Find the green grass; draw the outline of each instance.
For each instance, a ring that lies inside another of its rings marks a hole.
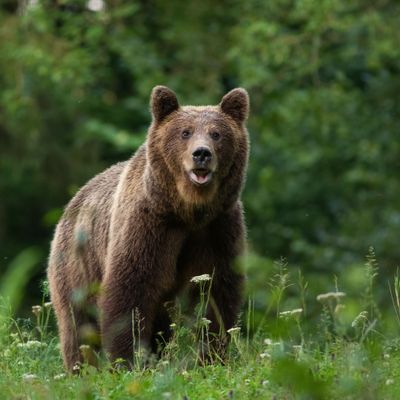
[[[0,398],[15,399],[128,399],[133,397],[144,399],[224,399],[284,398],[325,399],[383,399],[398,398],[400,367],[399,343],[380,341],[351,342],[337,339],[320,347],[310,342],[301,347],[294,347],[286,343],[257,339],[251,340],[251,346],[247,349],[245,339],[238,342],[240,350],[233,348],[226,365],[188,366],[187,362],[170,354],[168,359],[162,359],[150,368],[131,371],[110,372],[106,367],[99,371],[89,366],[83,367],[81,376],[64,375],[57,339],[48,337],[45,341],[29,341],[26,332],[22,330],[22,339],[17,333],[10,336],[2,346],[0,365]]]
[[[334,291],[310,296],[305,278],[299,274],[297,295],[288,293],[297,285],[291,280],[286,263],[280,262],[270,279],[268,307],[260,308],[259,302],[250,297],[241,328],[230,332],[231,340],[225,364],[216,363],[202,367],[198,361],[197,336],[207,341],[208,325],[203,316],[208,299],[202,295],[196,313],[196,320],[189,323],[175,310],[174,336],[159,360],[151,360],[145,369],[139,359],[133,371],[115,370],[104,360],[101,370],[83,364],[80,375],[65,375],[60,354],[58,339],[54,332],[54,321],[51,306],[35,308],[31,318],[15,320],[5,306],[1,307],[0,332],[0,399],[245,399],[398,399],[400,388],[400,340],[397,336],[399,324],[400,292],[399,276],[391,281],[387,294],[393,301],[393,308],[381,310],[375,300],[374,289],[378,271],[372,250],[364,267],[364,290],[352,294],[341,292],[336,278]],[[202,283],[201,293],[208,294],[207,286]]]

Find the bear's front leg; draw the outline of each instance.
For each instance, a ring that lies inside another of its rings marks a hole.
[[[244,283],[244,275],[241,271],[239,257],[243,254],[245,245],[245,228],[241,204],[237,203],[231,210],[226,212],[213,221],[208,230],[210,239],[208,246],[209,250],[207,263],[212,270],[213,277],[210,304],[208,312],[208,318],[212,321],[210,327],[210,331],[224,338],[226,331],[235,326],[242,302],[242,295]]]
[[[202,343],[200,357],[202,363],[207,363],[217,359],[223,362],[225,358],[227,346],[229,342],[230,336],[227,331],[236,326],[242,302],[242,295],[244,283],[244,275],[237,271],[234,258],[220,258],[216,255],[208,260],[213,262],[213,277],[206,317],[211,322],[208,328],[208,336],[207,343]]]
[[[146,274],[136,274],[132,271],[130,276],[119,268],[118,272],[114,267],[114,272],[117,276],[108,275],[103,284],[103,291],[100,302],[101,316],[101,327],[103,347],[112,362],[118,358],[126,360],[131,364],[134,358],[134,351],[140,348],[145,349],[149,348],[154,318],[160,295],[161,289],[154,281],[158,279],[155,273],[150,276]]]
[[[193,236],[187,246],[182,263],[187,266],[188,272],[191,276],[208,273],[213,277],[206,317],[211,321],[209,328],[211,349],[206,351],[212,354],[204,354],[205,358],[214,358],[212,353],[217,352],[220,358],[224,357],[225,350],[229,337],[226,331],[236,325],[242,301],[242,295],[244,283],[244,274],[240,271],[239,258],[244,251],[245,241],[245,227],[240,203],[237,203],[232,209],[220,215],[203,231]],[[192,294],[198,297],[198,286]]]
[[[110,241],[107,266],[102,284],[102,291],[99,304],[101,312],[101,327],[103,347],[112,361],[120,357],[132,364],[135,349],[141,348],[150,349],[155,317],[164,295],[174,283],[176,259],[182,242],[180,232],[168,230],[160,223],[150,220],[148,214],[146,219],[138,217],[130,219],[115,230],[116,234]]]
[[[209,302],[209,306],[207,314],[207,318],[211,320],[210,331],[212,333],[219,336],[221,340],[225,341],[225,334],[229,329],[234,327],[237,322],[242,302],[242,294],[243,290],[244,276],[231,268],[225,270],[224,274],[220,275],[216,272],[214,273],[211,291],[211,297]]]

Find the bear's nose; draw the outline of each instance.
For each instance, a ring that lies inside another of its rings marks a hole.
[[[193,159],[197,165],[203,165],[209,162],[212,158],[212,154],[210,150],[206,147],[198,147],[192,154]]]

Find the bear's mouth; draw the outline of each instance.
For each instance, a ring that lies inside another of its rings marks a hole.
[[[208,184],[211,181],[212,177],[212,173],[213,172],[208,169],[204,169],[198,168],[200,169],[192,169],[189,173],[189,177],[192,182],[197,185],[200,186]]]

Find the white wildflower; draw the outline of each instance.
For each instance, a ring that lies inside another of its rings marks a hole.
[[[168,326],[172,329],[174,329],[178,326],[177,325],[176,323],[172,323]]]
[[[351,325],[354,328],[361,325],[366,321],[367,321],[368,312],[366,311],[362,311],[353,321]]]
[[[271,339],[267,338],[265,339],[264,339],[263,343],[268,346],[271,345],[273,344],[271,343],[273,343]]]
[[[56,380],[61,380],[65,378],[66,376],[66,374],[64,373],[60,373],[62,374],[55,375],[53,379]]]
[[[33,374],[24,374],[22,377],[23,381],[26,382],[33,382],[37,380],[38,379],[37,375]]]
[[[296,356],[299,356],[302,352],[303,348],[302,345],[293,345],[292,347],[294,352]]]
[[[296,309],[280,312],[279,315],[280,318],[287,318],[299,316],[303,311],[303,309],[301,308],[297,308],[299,309]]]
[[[18,348],[35,349],[36,349],[48,346],[46,344],[36,340],[32,340],[22,343],[18,343],[17,346]]]
[[[45,302],[44,305],[45,308],[48,309],[52,307],[52,302]]]
[[[245,385],[249,385],[251,382],[251,380],[249,379],[245,379],[244,381]]]
[[[165,392],[162,394],[163,398],[167,399],[172,398],[172,393],[170,392]]]
[[[200,321],[202,325],[207,326],[210,324],[211,324],[211,320],[208,319],[203,317]]]
[[[33,306],[32,307],[32,313],[36,316],[40,315],[41,311],[42,311],[42,307],[39,305],[35,305]]]
[[[82,356],[86,363],[93,355],[93,351],[90,345],[83,344],[79,346],[79,349]]]
[[[230,333],[228,334],[232,335],[236,333],[239,333],[241,329],[240,327],[233,327],[229,329],[228,328],[227,333]]]
[[[261,382],[262,386],[267,386],[269,383],[269,381],[267,380],[262,380]]]
[[[387,385],[392,385],[394,382],[394,380],[392,379],[387,379],[385,383]]]
[[[211,278],[209,274],[203,274],[201,275],[195,276],[190,279],[190,282],[197,283],[205,282],[211,280]]]
[[[320,294],[316,297],[317,301],[323,302],[328,300],[335,299],[337,300],[347,295],[343,292],[336,291],[338,292],[330,292],[322,294]]]
[[[76,363],[73,367],[72,369],[74,373],[78,373],[81,369],[81,368],[80,364]]]
[[[87,7],[90,11],[94,12],[98,12],[102,11],[105,7],[104,0],[89,0],[87,3]]]
[[[267,352],[262,352],[264,353],[260,353],[260,358],[264,359],[265,358],[271,358],[270,354]]]
[[[383,355],[384,359],[389,359],[390,358],[390,354],[386,353]]]

